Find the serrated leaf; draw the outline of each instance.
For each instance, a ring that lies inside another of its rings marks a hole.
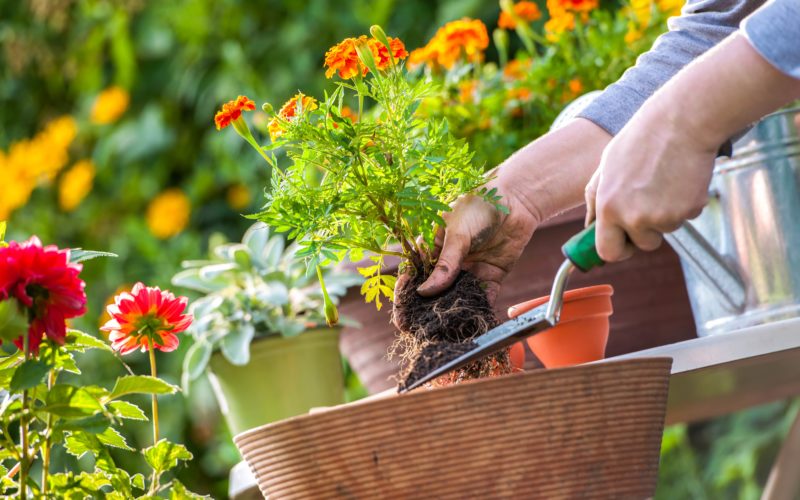
[[[92,434],[98,434],[103,432],[110,427],[110,422],[106,416],[100,413],[83,418],[66,420],[59,420],[56,429],[63,431],[83,431]]]
[[[185,461],[190,460],[194,457],[183,445],[169,442],[164,438],[153,446],[143,450],[144,457],[148,464],[153,468],[156,473],[162,473],[176,467],[179,461]]]
[[[144,490],[145,488],[145,479],[143,474],[139,473],[135,474],[131,477],[131,485],[136,488],[140,490]]]
[[[47,393],[45,400],[45,405],[41,410],[65,418],[79,418],[89,416],[103,409],[98,400],[86,390],[82,388],[63,384],[59,384],[52,387]]]
[[[73,329],[67,331],[67,341],[71,344],[92,349],[99,349],[111,352],[113,351],[109,344],[98,338],[81,331]]]
[[[111,401],[130,394],[172,394],[178,391],[179,388],[160,379],[151,376],[137,375],[119,377],[107,400]]]
[[[144,411],[135,404],[121,400],[116,401],[112,401],[107,405],[114,413],[118,417],[126,419],[147,421],[148,419]]]
[[[106,430],[96,435],[99,441],[105,445],[123,449],[130,451],[135,450],[129,446],[122,435],[117,430],[112,427],[108,427]]]
[[[8,388],[13,392],[18,392],[35,387],[43,382],[45,377],[53,366],[42,360],[36,359],[28,359],[18,366],[12,377]]]
[[[70,263],[78,263],[90,260],[101,257],[110,257],[115,258],[119,255],[110,252],[96,251],[84,250],[80,248],[70,249]]]
[[[366,278],[368,278],[372,276],[379,271],[380,266],[381,265],[377,264],[376,265],[365,267],[361,267],[357,268],[358,272],[363,276]]]
[[[73,432],[65,438],[65,448],[67,452],[77,458],[81,458],[84,454],[89,453],[96,456],[104,450],[102,443],[94,435],[84,432]]]

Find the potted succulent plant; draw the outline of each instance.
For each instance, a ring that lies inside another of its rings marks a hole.
[[[322,291],[315,277],[307,274],[305,265],[296,258],[298,244],[287,245],[282,235],[273,234],[264,223],[256,223],[245,234],[241,243],[223,243],[212,246],[209,260],[183,262],[184,269],[173,277],[173,284],[205,294],[191,304],[191,311],[197,320],[189,330],[195,341],[187,352],[184,362],[183,386],[207,372],[222,411],[233,434],[265,423],[308,411],[310,407],[338,404],[343,401],[343,380],[341,360],[338,348],[340,328],[326,326],[322,307],[327,298],[334,303],[354,281],[354,274],[324,272],[328,290]]]

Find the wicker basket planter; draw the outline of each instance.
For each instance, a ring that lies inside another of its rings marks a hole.
[[[655,491],[671,361],[668,357],[603,363],[525,373],[337,407],[326,412],[296,417],[254,429],[237,436],[234,440],[257,477],[262,492],[271,499],[342,498],[647,498]]]

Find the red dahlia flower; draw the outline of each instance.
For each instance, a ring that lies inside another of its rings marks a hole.
[[[24,243],[10,242],[7,247],[0,248],[0,300],[15,299],[26,313],[29,321],[28,337],[30,351],[38,354],[38,348],[45,334],[57,344],[63,344],[66,334],[66,319],[83,315],[86,311],[85,283],[78,277],[83,267],[79,264],[69,262],[69,249],[61,250],[51,245],[44,247],[36,236]],[[21,350],[24,344],[22,335],[14,342]]]
[[[156,287],[147,287],[141,283],[137,283],[130,292],[124,292],[115,297],[115,303],[108,306],[107,311],[111,318],[101,329],[108,332],[112,347],[124,355],[138,348],[143,352],[149,350],[151,346],[164,352],[169,352],[178,348],[179,340],[175,334],[185,331],[193,320],[191,315],[183,314],[188,302],[186,297],[176,297],[168,291],[163,291]]]

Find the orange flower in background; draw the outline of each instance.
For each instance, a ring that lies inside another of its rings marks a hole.
[[[118,120],[121,115],[125,112],[129,104],[129,93],[124,89],[117,86],[113,86],[106,89],[99,94],[95,100],[90,113],[90,121],[95,124],[103,125],[112,123]]]
[[[229,187],[226,192],[226,201],[230,207],[236,210],[240,210],[248,207],[251,201],[251,195],[249,189],[244,184],[238,183]]]
[[[554,16],[551,13],[551,18],[546,22],[544,27],[547,40],[551,42],[557,42],[563,32],[575,30],[575,15],[571,12],[562,12]]]
[[[324,66],[326,70],[325,77],[330,78],[335,74],[344,79],[350,79],[359,76],[365,76],[369,70],[361,63],[356,49],[357,45],[362,44],[370,48],[374,58],[377,69],[385,70],[392,64],[389,50],[396,61],[408,58],[408,53],[402,41],[398,38],[388,37],[389,48],[377,39],[362,35],[357,38],[347,38],[331,48],[326,52]]]
[[[354,123],[358,121],[358,116],[350,107],[345,105],[340,110],[340,116],[349,120]]]
[[[424,63],[430,67],[442,66],[447,69],[451,69],[457,61],[463,58],[469,62],[476,62],[482,59],[484,50],[488,47],[489,42],[488,33],[485,25],[479,20],[466,18],[450,22],[441,27],[427,45],[412,52],[409,57],[409,65],[416,66]]]
[[[387,37],[389,44],[388,48],[381,42],[376,39],[372,38],[368,40],[368,44],[372,51],[375,59],[377,69],[384,70],[391,65],[391,59],[389,56],[389,50],[396,61],[404,59],[409,55],[404,44],[399,38]]]
[[[640,27],[647,27],[651,22],[652,14],[655,9],[669,17],[679,15],[684,4],[684,0],[630,0],[630,10],[633,16],[638,23]]]
[[[599,7],[599,0],[547,0],[547,6],[552,18],[555,14],[563,12],[582,13],[587,13]]]
[[[350,79],[358,75],[365,76],[368,69],[361,64],[355,47],[359,43],[367,44],[367,37],[363,35],[357,38],[347,38],[342,41],[328,50],[325,55],[324,67],[327,68],[325,74],[326,78],[330,78],[337,73],[341,79]]]
[[[464,104],[473,103],[477,101],[476,96],[478,85],[478,81],[474,79],[470,79],[459,83],[459,102]]]
[[[281,119],[287,121],[292,121],[301,113],[307,111],[316,109],[318,106],[317,101],[313,97],[307,96],[299,92],[282,106],[276,117],[271,120],[268,126],[269,135],[273,141],[282,136],[284,131],[282,127]]]
[[[509,100],[514,100],[518,101],[523,102],[530,100],[532,93],[530,89],[523,87],[508,89],[506,95]]]
[[[221,110],[216,113],[214,119],[218,131],[232,124],[233,122],[241,117],[243,111],[250,111],[255,110],[255,102],[244,96],[239,95],[236,99],[224,104]]]
[[[572,93],[576,95],[580,94],[583,90],[583,84],[579,78],[572,78],[568,83],[568,88]]]
[[[537,20],[541,18],[542,14],[537,4],[530,1],[522,1],[515,4],[513,8],[515,15],[519,18],[529,22]],[[516,29],[516,20],[505,11],[501,11],[498,21],[498,27],[504,29]]]
[[[531,59],[512,59],[503,69],[503,75],[505,79],[512,81],[524,79],[527,74],[531,66]]]
[[[169,352],[173,351],[180,345],[176,334],[184,331],[192,324],[193,318],[190,314],[183,314],[189,300],[185,297],[175,297],[171,292],[155,287],[147,287],[140,282],[135,285],[130,292],[124,292],[115,297],[115,302],[107,307],[107,313],[111,318],[100,330],[108,332],[113,349],[124,355],[139,348],[143,352],[153,349]]]

